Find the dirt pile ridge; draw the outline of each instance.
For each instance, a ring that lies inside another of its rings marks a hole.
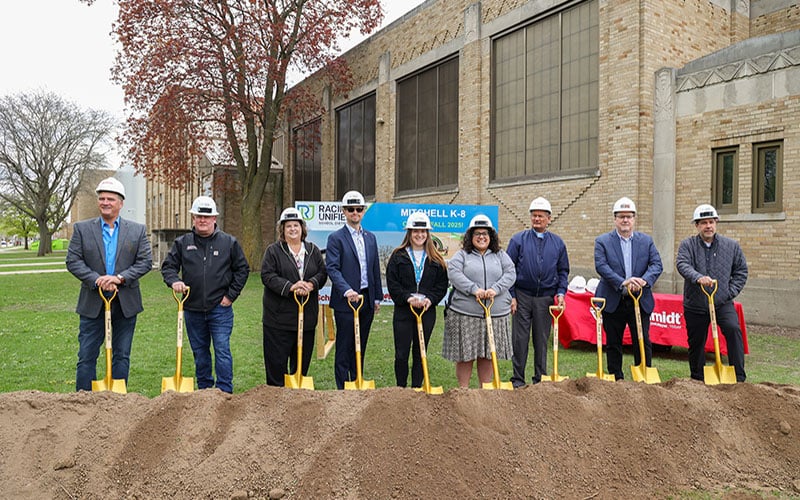
[[[5,498],[467,498],[651,498],[700,490],[739,499],[752,497],[754,492],[778,492],[785,497],[800,496],[800,387],[766,384],[743,384],[711,387],[684,379],[651,386],[630,382],[612,383],[583,378],[555,384],[545,383],[514,391],[452,390],[440,396],[429,396],[408,390],[391,388],[363,392],[305,391],[260,387],[232,397],[211,389],[190,394],[168,393],[156,398],[108,393],[51,394],[33,391],[0,394],[0,491]]]

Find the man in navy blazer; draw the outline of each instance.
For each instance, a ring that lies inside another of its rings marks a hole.
[[[352,302],[354,307],[358,308],[358,296],[363,295],[364,304],[359,312],[361,358],[363,363],[368,337],[374,314],[378,312],[383,295],[379,263],[378,247],[375,235],[363,229],[361,223],[366,206],[363,196],[357,191],[349,191],[343,196],[342,205],[346,220],[345,226],[329,235],[326,248],[326,268],[332,283],[329,306],[333,309],[337,329],[334,370],[337,389],[344,389],[344,381],[353,381],[356,377],[356,367],[354,333],[354,314],[347,302]]]
[[[636,211],[635,203],[625,196],[615,202],[612,211],[614,218],[615,229],[596,238],[594,254],[595,268],[600,277],[595,296],[605,298],[606,304],[602,314],[606,334],[608,373],[613,374],[616,380],[624,379],[622,368],[622,351],[624,327],[628,324],[633,339],[638,339],[638,333],[635,320],[634,302],[628,292],[629,288],[635,295],[642,294],[639,300],[645,349],[645,361],[647,366],[651,366],[652,346],[649,337],[650,316],[654,307],[652,287],[662,272],[663,268],[659,253],[650,235],[634,231]],[[640,349],[633,349],[635,366],[641,363]]]
[[[79,349],[76,376],[76,390],[92,390],[92,382],[96,377],[96,362],[105,339],[104,303],[97,290],[102,289],[108,298],[116,289],[117,297],[111,302],[112,322],[112,379],[125,379],[127,385],[130,352],[137,316],[143,309],[138,279],[152,269],[152,256],[145,225],[122,219],[119,215],[125,196],[124,186],[116,178],[110,177],[100,182],[96,189],[100,216],[76,223],[69,245],[66,260],[66,268],[82,282],[76,310],[80,317],[79,332]]]

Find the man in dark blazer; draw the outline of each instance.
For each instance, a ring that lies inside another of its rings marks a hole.
[[[80,317],[79,332],[79,347],[76,377],[76,390],[92,390],[92,381],[96,379],[96,362],[105,339],[104,303],[97,290],[102,290],[109,298],[116,289],[117,295],[111,304],[112,320],[112,379],[125,379],[127,385],[130,352],[137,316],[143,309],[139,279],[152,268],[152,254],[144,225],[123,219],[119,215],[124,202],[125,190],[121,182],[112,176],[100,182],[96,189],[100,217],[78,222],[74,226],[66,258],[66,268],[82,282],[76,310]]]
[[[614,218],[615,229],[596,238],[594,254],[595,268],[600,277],[595,296],[605,298],[606,304],[603,313],[603,322],[606,334],[608,373],[613,374],[616,380],[624,379],[622,368],[622,351],[624,327],[628,324],[633,339],[638,339],[638,334],[635,319],[634,302],[628,292],[629,288],[635,295],[641,294],[639,301],[645,350],[645,361],[647,366],[651,366],[652,346],[649,337],[649,319],[654,307],[652,287],[660,275],[663,269],[659,253],[650,235],[634,231],[636,212],[635,204],[629,198],[623,197],[616,201],[612,210]],[[635,366],[641,363],[640,349],[633,349]]]
[[[383,295],[379,263],[377,241],[375,235],[363,229],[361,223],[366,206],[363,196],[357,191],[349,191],[343,196],[342,205],[346,220],[345,226],[329,235],[326,248],[326,268],[332,283],[330,305],[333,310],[337,329],[334,370],[337,389],[344,389],[344,381],[354,381],[356,376],[356,367],[354,333],[354,314],[347,302],[353,302],[354,307],[358,307],[358,296],[363,295],[364,304],[359,312],[361,358],[363,363],[369,333],[374,314],[378,312]]]

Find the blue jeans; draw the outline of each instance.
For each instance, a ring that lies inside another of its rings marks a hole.
[[[184,315],[187,334],[195,360],[195,373],[198,389],[211,388],[215,386],[212,370],[212,361],[210,347],[213,340],[214,356],[214,363],[217,378],[216,387],[224,392],[233,393],[233,366],[230,348],[230,338],[233,326],[234,315],[232,306],[226,307],[218,305],[208,312],[184,310]]]
[[[98,357],[105,347],[105,312],[103,311],[98,317],[92,318],[80,315],[79,332],[78,336],[79,346],[76,376],[76,391],[85,390],[92,391],[92,381],[96,379],[96,367]],[[131,346],[137,317],[124,318],[117,302],[112,304],[112,379],[125,379],[127,387]]]

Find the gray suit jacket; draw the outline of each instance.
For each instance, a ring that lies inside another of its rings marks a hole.
[[[102,221],[99,217],[75,223],[67,254],[66,268],[82,282],[76,311],[80,315],[95,318],[101,314],[104,306],[94,283],[100,275],[106,275],[105,264],[105,249],[101,230]],[[143,310],[141,295],[138,279],[152,269],[152,257],[150,245],[146,235],[146,227],[142,224],[120,218],[115,273],[124,276],[125,283],[119,287],[117,299],[120,304],[123,315],[127,318],[134,316]]]

